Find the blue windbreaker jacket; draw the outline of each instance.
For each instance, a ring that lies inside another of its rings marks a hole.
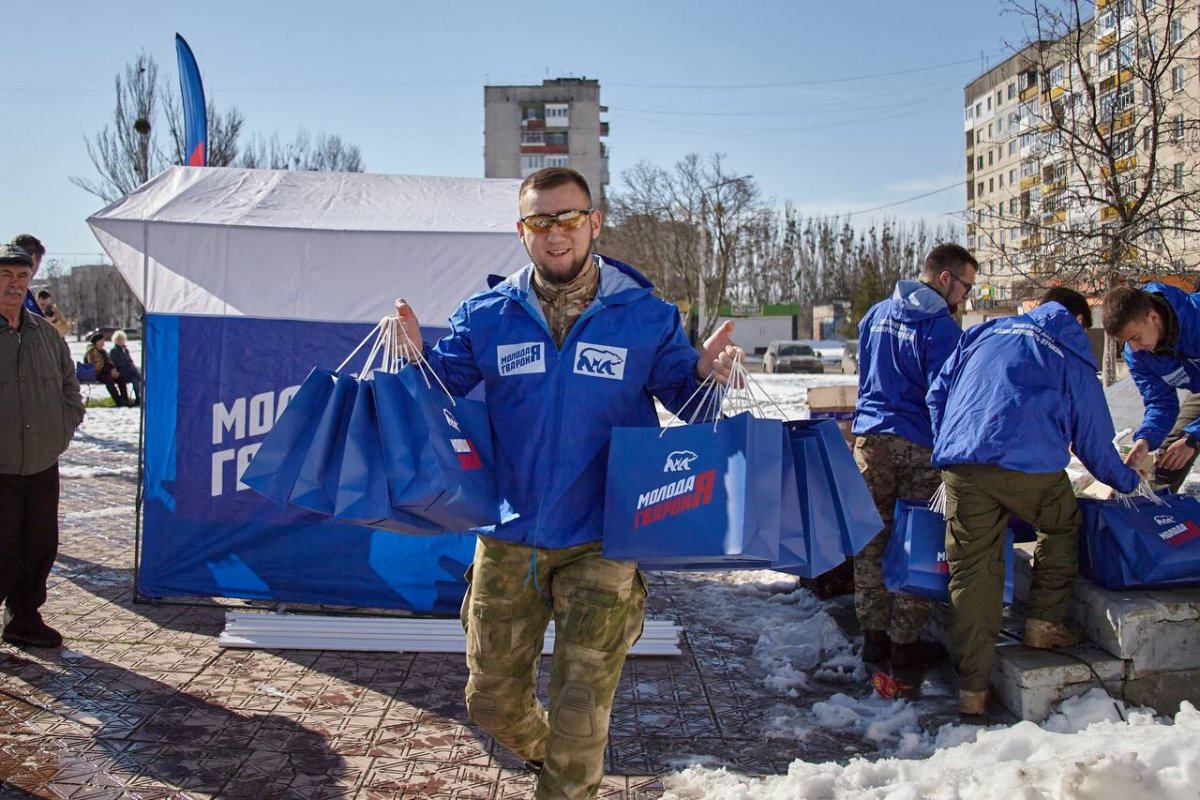
[[[1175,287],[1159,283],[1148,283],[1142,287],[1145,291],[1157,294],[1171,306],[1177,317],[1179,333],[1174,354],[1157,354],[1146,351],[1135,352],[1126,345],[1124,352],[1125,359],[1143,400],[1145,411],[1143,422],[1133,435],[1134,440],[1145,438],[1152,450],[1156,450],[1174,426],[1179,410],[1177,389],[1182,388],[1194,392],[1200,391],[1200,296],[1187,293]],[[1200,438],[1200,419],[1185,428],[1187,433]]]
[[[961,331],[940,294],[924,283],[902,280],[897,283],[892,297],[873,306],[859,324],[859,393],[852,432],[856,434],[893,434],[930,449],[933,441],[926,397],[930,385],[959,341]]]
[[[652,284],[633,268],[612,259],[601,259],[598,295],[573,326],[560,349],[556,347],[531,284],[532,264],[463,303],[450,319],[451,333],[425,352],[452,394],[464,396],[482,381],[495,436],[497,474],[501,493],[517,516],[504,519],[491,535],[511,542],[560,549],[601,539],[610,429],[616,426],[659,426],[653,398],[679,412],[697,387],[696,367],[699,356],[682,329],[676,308],[651,294]]]
[[[935,436],[933,463],[937,468],[960,464],[990,464],[1025,473],[1048,473],[1063,470],[1069,462],[1069,446],[1094,477],[1124,493],[1132,492],[1140,481],[1136,472],[1123,464],[1112,442],[1114,430],[1086,332],[1067,309],[1051,301],[1023,315],[989,322],[970,328],[930,388],[928,400]]]

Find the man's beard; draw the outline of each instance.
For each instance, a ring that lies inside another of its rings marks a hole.
[[[572,265],[571,269],[565,274],[555,273],[544,267],[536,261],[532,262],[539,278],[547,284],[562,285],[569,283],[577,278],[592,259],[592,255],[589,250],[579,261]]]

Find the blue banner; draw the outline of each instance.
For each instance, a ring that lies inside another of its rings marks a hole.
[[[335,521],[319,514],[277,506],[238,480],[266,433],[314,366],[336,368],[374,326],[368,324],[149,314],[146,323],[146,365],[145,500],[138,589],[146,597],[230,597],[445,613],[456,613],[466,587],[463,575],[473,555],[474,535],[408,536]],[[444,331],[427,330],[431,339]]]
[[[184,119],[185,138],[184,153],[184,166],[207,166],[207,116],[205,99],[202,81],[196,60],[189,46],[182,36],[175,34],[176,45]]]

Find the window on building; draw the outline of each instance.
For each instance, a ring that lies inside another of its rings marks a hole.
[[[1017,93],[1016,82],[1014,81],[1008,84],[1007,91],[1007,96],[1009,100],[1015,99]]]
[[[1005,184],[1005,177],[1003,173],[998,176],[998,181],[1000,188],[1003,188]]]
[[[1001,104],[1003,100],[1003,94],[1001,91],[997,91],[995,97],[996,107],[998,108]]]
[[[975,105],[975,113],[976,117],[982,117],[982,104],[978,102]]]
[[[1181,65],[1174,67],[1172,74],[1172,90],[1175,92],[1179,92],[1183,90],[1185,81],[1185,67]]]
[[[983,192],[983,188],[984,186],[983,182],[978,182],[977,187],[977,195],[981,196]]]
[[[972,250],[975,246],[975,235],[967,235],[967,248]]]
[[[1185,122],[1184,114],[1180,113],[1174,116],[1172,133],[1175,140],[1178,141],[1182,140],[1184,136]]]
[[[992,99],[990,95],[986,98],[986,109],[991,112],[992,108]]]
[[[1027,160],[1022,163],[1021,174],[1023,178],[1034,176],[1039,174],[1038,162],[1031,160]]]
[[[1133,150],[1134,144],[1134,132],[1131,128],[1126,130],[1117,132],[1109,136],[1109,143],[1113,158],[1122,158],[1127,155]]]
[[[1015,185],[1017,182],[1017,168],[1011,168],[1009,174],[1009,181],[1010,185]]]
[[[1018,210],[1018,198],[1013,197],[1009,201],[1009,214],[1013,215],[1017,214]]]
[[[977,162],[976,167],[978,169],[983,169],[983,156],[979,154],[976,158]]]
[[[1176,17],[1171,21],[1170,30],[1171,40],[1172,44],[1177,44],[1183,40],[1183,25],[1181,17]]]
[[[994,192],[995,186],[994,178],[988,178],[989,193]]]
[[[1014,138],[1015,139],[1010,140],[1008,146],[1008,156],[1014,156],[1017,152],[1018,140]]]
[[[1048,75],[1048,83],[1050,88],[1062,86],[1064,82],[1065,72],[1065,67],[1062,62],[1050,68]]]
[[[1153,132],[1153,126],[1147,126],[1143,132],[1143,149],[1147,151],[1151,150],[1152,146]]]
[[[1175,209],[1173,216],[1173,226],[1177,232],[1181,233],[1184,232],[1185,224],[1185,214],[1183,209]]]
[[[1182,190],[1184,182],[1184,163],[1176,163],[1173,167],[1173,188]]]
[[[990,149],[988,151],[988,165],[989,167],[993,166],[994,162],[994,151]]]
[[[569,157],[564,155],[553,155],[546,158],[546,167],[552,167],[563,168],[569,166]]]

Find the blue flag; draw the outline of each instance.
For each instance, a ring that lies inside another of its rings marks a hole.
[[[207,118],[204,93],[200,73],[194,56],[189,46],[181,35],[175,34],[185,126],[185,166],[207,166]]]

